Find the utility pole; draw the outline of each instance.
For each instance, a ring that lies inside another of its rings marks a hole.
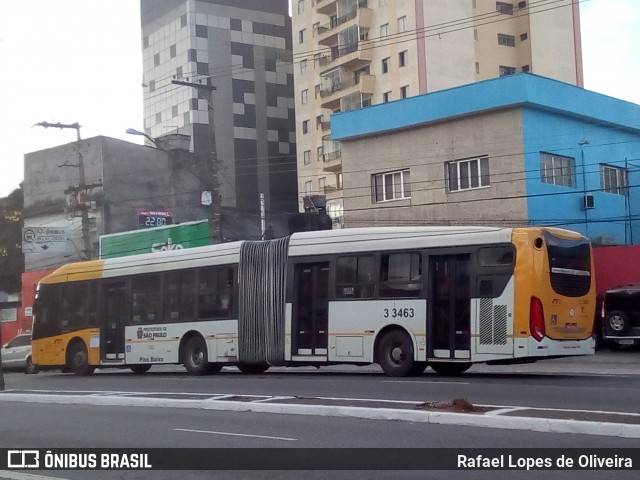
[[[88,260],[92,258],[92,253],[89,218],[88,213],[89,207],[84,199],[78,198],[81,192],[85,192],[89,189],[95,188],[102,185],[98,184],[86,185],[84,159],[79,147],[79,143],[81,139],[80,132],[81,127],[78,122],[72,124],[52,123],[42,121],[33,126],[40,126],[46,128],[72,129],[76,130],[78,149],[77,147],[78,161],[77,165],[64,164],[60,166],[72,166],[78,168],[79,176],[79,186],[71,186],[63,192],[66,194],[72,194],[78,200],[78,204],[81,214],[81,222],[83,245],[83,252],[86,259]]]
[[[208,137],[209,145],[209,154],[205,165],[204,166],[206,174],[208,186],[211,191],[212,202],[209,212],[209,219],[211,236],[214,243],[218,242],[223,243],[221,200],[219,178],[219,164],[217,156],[215,134],[214,112],[212,94],[216,87],[211,85],[211,78],[208,76],[206,84],[179,80],[172,80],[172,84],[191,87],[195,88],[205,99],[207,104],[209,127],[209,133]]]

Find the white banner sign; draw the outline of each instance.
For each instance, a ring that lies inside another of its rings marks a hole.
[[[22,249],[23,253],[36,253],[59,252],[65,252],[67,239],[66,231],[64,227],[24,227],[22,231]]]

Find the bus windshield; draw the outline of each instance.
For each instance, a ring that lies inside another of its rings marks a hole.
[[[548,252],[551,284],[552,288],[557,294],[572,297],[576,297],[584,295],[589,292],[591,281],[591,261],[590,246],[587,240],[577,242],[556,237],[545,231],[545,238]]]

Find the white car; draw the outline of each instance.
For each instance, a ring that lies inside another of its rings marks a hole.
[[[28,374],[37,373],[37,367],[32,362],[31,334],[19,334],[3,346],[1,350],[2,365],[4,369],[24,370]]]

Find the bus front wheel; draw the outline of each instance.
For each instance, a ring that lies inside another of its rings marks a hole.
[[[400,330],[393,330],[384,334],[379,344],[378,353],[378,362],[386,375],[394,377],[401,377],[406,376],[411,373],[414,365],[414,358],[413,345],[409,336],[404,332]]]
[[[187,371],[192,375],[200,376],[206,374],[208,370],[208,353],[206,344],[203,338],[199,336],[193,336],[187,340],[184,346],[183,363]]]
[[[88,354],[85,345],[81,342],[77,342],[72,347],[70,351],[68,369],[74,374],[80,376],[86,376],[90,375],[94,372],[95,368],[89,364]]]

